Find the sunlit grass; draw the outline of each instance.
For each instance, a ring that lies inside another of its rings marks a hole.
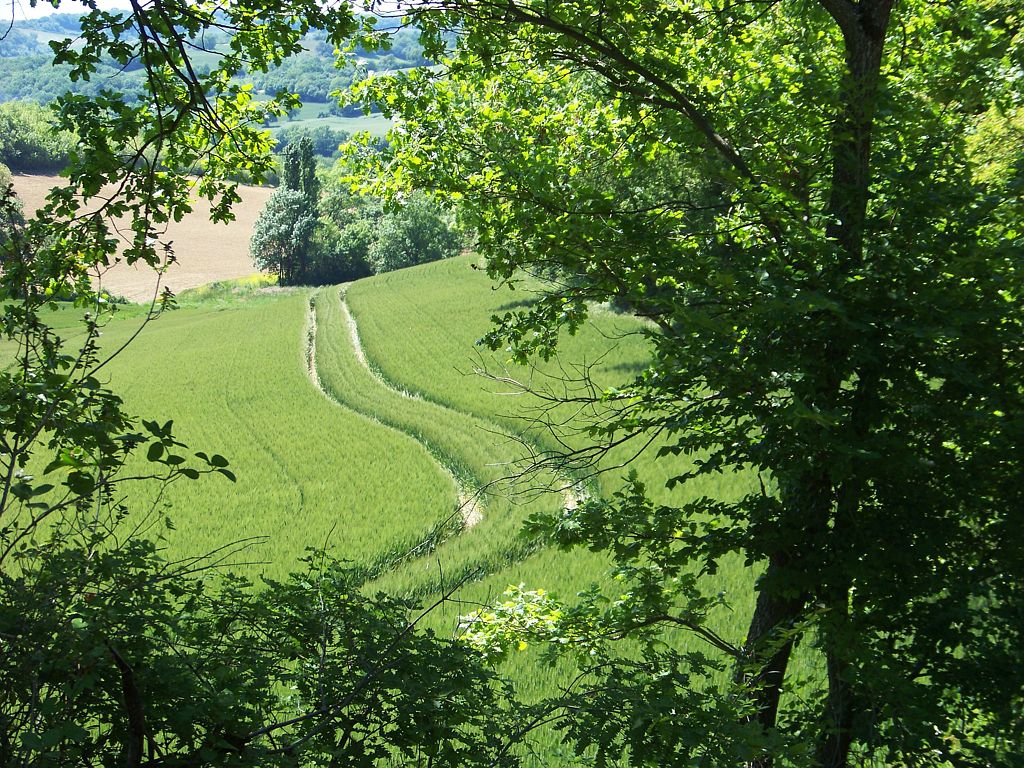
[[[462,603],[444,605],[427,623],[440,633],[453,633],[460,614],[498,597],[510,583],[542,587],[568,601],[595,584],[612,596],[622,587],[609,578],[609,556],[584,550],[560,552],[519,535],[525,517],[537,511],[557,511],[566,500],[560,493],[522,495],[523,487],[500,482],[516,469],[525,449],[511,434],[536,447],[553,448],[553,435],[530,427],[539,402],[509,384],[479,375],[475,368],[548,386],[587,367],[601,386],[623,383],[643,369],[647,352],[640,321],[599,308],[577,336],[564,339],[557,362],[530,369],[508,365],[503,353],[490,354],[474,344],[491,326],[491,317],[530,300],[529,292],[499,290],[465,257],[365,279],[342,289],[280,289],[260,275],[182,292],[178,309],[155,320],[108,369],[112,388],[123,394],[131,412],[161,421],[174,417],[177,434],[193,449],[226,455],[238,477],[237,485],[218,477],[176,484],[161,501],[177,527],[166,535],[169,556],[200,554],[240,539],[265,536],[266,542],[243,556],[263,563],[247,569],[277,577],[291,569],[306,547],[329,545],[341,556],[368,567],[389,565],[368,587],[430,600],[440,587],[474,575],[457,594]],[[687,469],[686,457],[657,458],[651,449],[630,462],[656,503],[676,506],[700,494],[728,498],[747,491],[754,479],[741,475],[718,475],[669,490],[665,481]],[[743,641],[751,611],[753,574],[736,559],[721,569],[707,588],[724,594],[730,606],[713,617],[716,630],[735,643]],[[524,697],[534,699],[553,694],[571,678],[567,666],[540,664],[535,648],[513,655],[504,665]],[[608,497],[623,485],[628,446],[606,456],[603,473],[588,480],[587,491]],[[115,349],[140,325],[145,308],[126,306],[103,332],[106,349]],[[462,531],[452,474],[467,491],[485,488],[482,520]],[[308,374],[310,299],[314,299],[316,372],[325,397]],[[540,734],[537,746],[552,764],[560,749],[555,733]],[[64,309],[54,315],[55,324],[72,336],[76,331],[76,310]],[[371,370],[358,358],[346,311],[354,317]],[[136,488],[130,500],[133,510],[152,505],[152,492]],[[685,648],[708,649],[692,637],[678,634],[671,641]],[[435,549],[415,547],[440,530]],[[804,651],[798,663],[812,670],[813,655]],[[583,445],[587,436],[566,434],[568,444]]]
[[[622,384],[643,368],[647,354],[640,321],[596,307],[591,322],[575,336],[563,339],[557,362],[530,369],[510,365],[501,353],[491,354],[474,343],[491,327],[491,318],[531,300],[529,292],[494,289],[482,271],[471,269],[472,259],[465,257],[382,275],[356,283],[348,291],[349,303],[360,328],[368,359],[388,381],[425,399],[479,415],[510,430],[519,431],[546,447],[554,446],[550,433],[529,428],[529,415],[536,412],[538,402],[507,384],[478,374],[479,369],[544,386],[555,386],[560,376],[574,377],[587,368],[601,387]],[[493,601],[508,585],[524,583],[529,587],[543,587],[571,603],[575,594],[596,585],[612,596],[619,587],[609,578],[610,561],[606,554],[580,550],[561,552],[546,548],[464,587],[459,596],[468,604]],[[604,472],[595,478],[590,488],[607,497],[622,486],[628,468],[637,472],[655,503],[676,506],[703,494],[728,500],[748,491],[755,481],[752,477],[721,474],[668,489],[667,480],[688,468],[686,457],[656,458],[657,443],[622,469],[616,467],[633,456],[634,448],[627,445],[605,457]],[[725,565],[707,586],[709,590],[723,593],[729,606],[714,614],[714,629],[737,645],[743,642],[753,604],[753,574],[736,558]],[[540,663],[534,650],[512,655],[504,665],[523,695],[532,699],[553,694],[571,679],[571,669]],[[540,733],[537,746],[549,760],[561,750],[556,733]],[[711,650],[701,639],[674,632],[672,642],[685,649]],[[461,610],[452,607],[434,621],[439,628],[453,626]],[[584,444],[586,436],[564,435],[570,444]],[[564,409],[551,415],[564,417]]]
[[[130,412],[162,421],[173,417],[177,435],[193,449],[227,456],[238,479],[236,485],[217,477],[175,484],[164,498],[178,530],[169,535],[168,544],[171,555],[202,553],[239,539],[265,536],[266,542],[248,553],[268,575],[280,575],[291,569],[306,547],[332,545],[339,555],[366,564],[420,541],[455,502],[452,484],[418,442],[329,402],[314,386],[305,369],[308,291],[256,295],[259,300],[183,308],[167,314],[149,326],[110,367],[111,385],[123,395]],[[107,328],[106,345],[115,345],[136,323],[126,319]],[[136,489],[132,501],[137,508],[149,504],[144,492]]]

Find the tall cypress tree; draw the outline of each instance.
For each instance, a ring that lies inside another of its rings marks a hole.
[[[316,167],[313,142],[310,136],[305,135],[297,142],[298,166],[298,179],[299,189],[307,199],[311,211],[315,211],[318,207],[320,188],[320,184],[316,174]]]
[[[316,167],[313,141],[307,136],[303,136],[300,140],[289,145],[283,153],[282,170],[282,185],[284,189],[301,193],[305,200],[307,213],[316,221],[316,214],[318,207],[320,186],[316,174]],[[293,262],[286,282],[301,282],[307,279],[312,265],[313,255],[313,238],[315,234],[315,226],[301,228],[301,241],[292,250]],[[285,277],[282,271],[281,277],[283,281]]]

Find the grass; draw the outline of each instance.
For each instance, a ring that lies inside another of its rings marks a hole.
[[[538,403],[508,385],[474,373],[481,369],[550,386],[562,373],[573,375],[586,366],[602,386],[623,382],[642,369],[645,358],[640,322],[599,308],[578,335],[563,339],[558,362],[529,369],[510,366],[500,354],[490,354],[474,344],[491,326],[491,316],[521,306],[531,294],[494,289],[482,271],[472,269],[473,259],[464,257],[382,275],[353,284],[346,293],[369,360],[390,383],[425,400],[479,416],[508,430],[525,431],[524,415],[536,409]],[[611,563],[605,554],[579,550],[557,553],[548,547],[464,587],[459,596],[468,603],[490,602],[510,585],[524,583],[530,588],[542,587],[570,602],[575,594],[596,585],[608,594],[616,594],[616,583],[607,576]],[[655,459],[652,449],[630,463],[657,504],[679,504],[704,493],[724,498],[746,492],[754,481],[750,477],[718,475],[669,491],[665,481],[685,469],[686,458]],[[722,610],[713,618],[716,631],[734,642],[742,643],[752,607],[752,573],[737,560],[725,565],[708,588],[725,593],[733,610]],[[570,670],[539,663],[535,652],[514,653],[504,666],[526,698],[548,696],[570,680]],[[633,455],[628,448],[610,454],[595,487],[605,497],[621,487],[626,470],[614,468]],[[544,759],[556,762],[560,747],[556,733],[539,733],[537,746]],[[672,641],[684,648],[708,650],[706,644],[679,632]],[[451,627],[461,610],[453,608],[437,618],[438,628]],[[545,432],[525,430],[527,436],[545,443]]]
[[[273,133],[285,128],[313,128],[324,125],[353,134],[364,131],[375,137],[383,137],[392,126],[392,120],[379,113],[346,117],[329,115],[330,102],[306,101],[286,118],[269,126]]]
[[[392,591],[422,594],[437,588],[440,573],[453,580],[480,570],[490,572],[507,563],[520,559],[531,544],[516,536],[526,515],[537,511],[558,509],[562,499],[555,495],[516,500],[496,491],[516,455],[515,443],[494,424],[478,416],[406,394],[386,384],[358,359],[346,305],[338,288],[319,291],[315,300],[317,322],[316,353],[317,369],[324,388],[342,404],[415,438],[456,478],[469,494],[478,495],[483,510],[479,521],[448,540],[430,559],[408,563],[379,579],[377,585]],[[453,518],[453,533],[461,527],[459,518]]]
[[[167,533],[167,550],[172,557],[203,553],[235,540],[265,536],[266,543],[248,552],[245,558],[260,562],[247,570],[278,577],[290,571],[306,547],[330,544],[339,555],[368,567],[422,541],[455,506],[455,491],[451,481],[417,441],[327,400],[315,387],[305,368],[308,290],[265,293],[254,288],[225,298],[225,290],[203,289],[208,301],[184,294],[185,307],[155,320],[108,368],[111,386],[123,396],[130,413],[162,422],[173,416],[176,434],[192,449],[227,455],[238,478],[237,485],[216,476],[175,484],[158,500],[151,486],[132,489],[132,509],[172,513],[176,530]],[[104,330],[105,344],[112,350],[141,323],[139,310],[130,308]],[[63,310],[59,324],[73,330],[74,312]]]
[[[167,534],[172,555],[198,554],[246,536],[266,536],[268,543],[250,554],[266,563],[249,569],[280,577],[308,547],[330,543],[338,554],[370,568],[386,565],[369,588],[422,597],[471,573],[480,574],[459,592],[463,605],[444,605],[427,623],[438,631],[449,634],[468,605],[492,601],[511,583],[543,588],[568,600],[594,584],[612,596],[619,587],[609,576],[608,556],[587,551],[555,552],[517,534],[527,514],[559,510],[566,500],[559,494],[510,496],[502,483],[523,448],[510,434],[551,447],[551,436],[529,428],[524,416],[539,404],[508,385],[473,373],[479,368],[547,384],[587,366],[603,385],[623,382],[642,369],[646,357],[640,322],[599,308],[578,335],[564,340],[558,363],[531,369],[506,367],[504,356],[485,353],[473,344],[490,326],[490,317],[530,300],[529,292],[496,290],[467,256],[316,291],[274,288],[261,276],[214,284],[180,294],[180,308],[154,322],[110,368],[111,383],[135,413],[160,420],[174,416],[177,434],[194,449],[228,456],[239,483],[213,478],[173,486],[165,498],[178,529]],[[696,495],[730,496],[751,488],[752,477],[721,475],[669,491],[664,482],[684,469],[686,458],[655,459],[650,451],[631,462],[657,503],[677,505]],[[742,642],[751,608],[752,573],[736,561],[722,568],[708,588],[726,593],[734,608],[715,617],[716,629],[729,640]],[[504,667],[526,699],[550,695],[569,680],[569,669],[540,663],[533,649],[512,656]],[[624,450],[611,454],[590,490],[607,496],[622,485]],[[470,492],[484,487],[482,520],[464,529],[458,507],[457,486]],[[112,348],[141,322],[141,309],[128,305],[105,332]],[[560,761],[557,734],[540,733],[537,747],[548,763]],[[319,390],[309,374],[306,352],[312,339]],[[73,332],[74,311],[63,309],[57,324]],[[672,641],[684,648],[704,648],[685,634]],[[360,359],[349,316],[356,324],[366,361]],[[154,503],[140,490],[132,500],[136,508]],[[813,658],[805,651],[798,665],[813,671]]]

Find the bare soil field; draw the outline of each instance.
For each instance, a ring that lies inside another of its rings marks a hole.
[[[248,245],[255,220],[273,191],[269,188],[243,186],[238,189],[243,201],[234,206],[236,220],[228,225],[212,223],[209,219],[210,205],[202,199],[196,202],[194,212],[179,223],[171,223],[163,240],[171,242],[177,260],[162,277],[160,285],[168,287],[175,293],[211,282],[247,276],[256,272],[248,253]],[[157,276],[150,268],[119,263],[97,275],[94,282],[116,296],[121,296],[133,302],[144,302],[152,298],[157,284]],[[22,199],[27,217],[39,208],[50,188],[63,182],[60,177],[43,175],[13,175],[14,189]]]

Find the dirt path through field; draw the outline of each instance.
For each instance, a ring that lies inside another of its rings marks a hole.
[[[177,261],[162,278],[161,285],[169,287],[175,293],[211,282],[248,276],[256,272],[248,253],[248,244],[256,218],[273,191],[269,188],[244,186],[238,188],[242,201],[234,206],[236,220],[229,224],[215,224],[209,221],[210,205],[204,200],[196,201],[194,212],[181,222],[169,224],[165,240],[171,240]],[[121,263],[110,268],[94,280],[94,284],[101,286],[112,294],[137,302],[146,301],[152,297],[157,284],[156,275],[148,267],[131,266]],[[26,215],[30,215],[40,207],[51,187],[61,185],[61,177],[41,175],[14,175],[13,180],[15,190],[23,202]]]
[[[349,309],[342,293],[340,303],[354,354],[359,363],[371,374],[381,387],[388,388],[409,399],[418,399],[415,395],[395,387],[381,376],[368,362],[360,337],[357,324]],[[451,477],[456,486],[458,495],[458,512],[461,518],[463,527],[467,529],[477,525],[483,518],[484,511],[479,499],[479,491],[471,492],[461,483],[453,469],[439,461],[440,465]]]

